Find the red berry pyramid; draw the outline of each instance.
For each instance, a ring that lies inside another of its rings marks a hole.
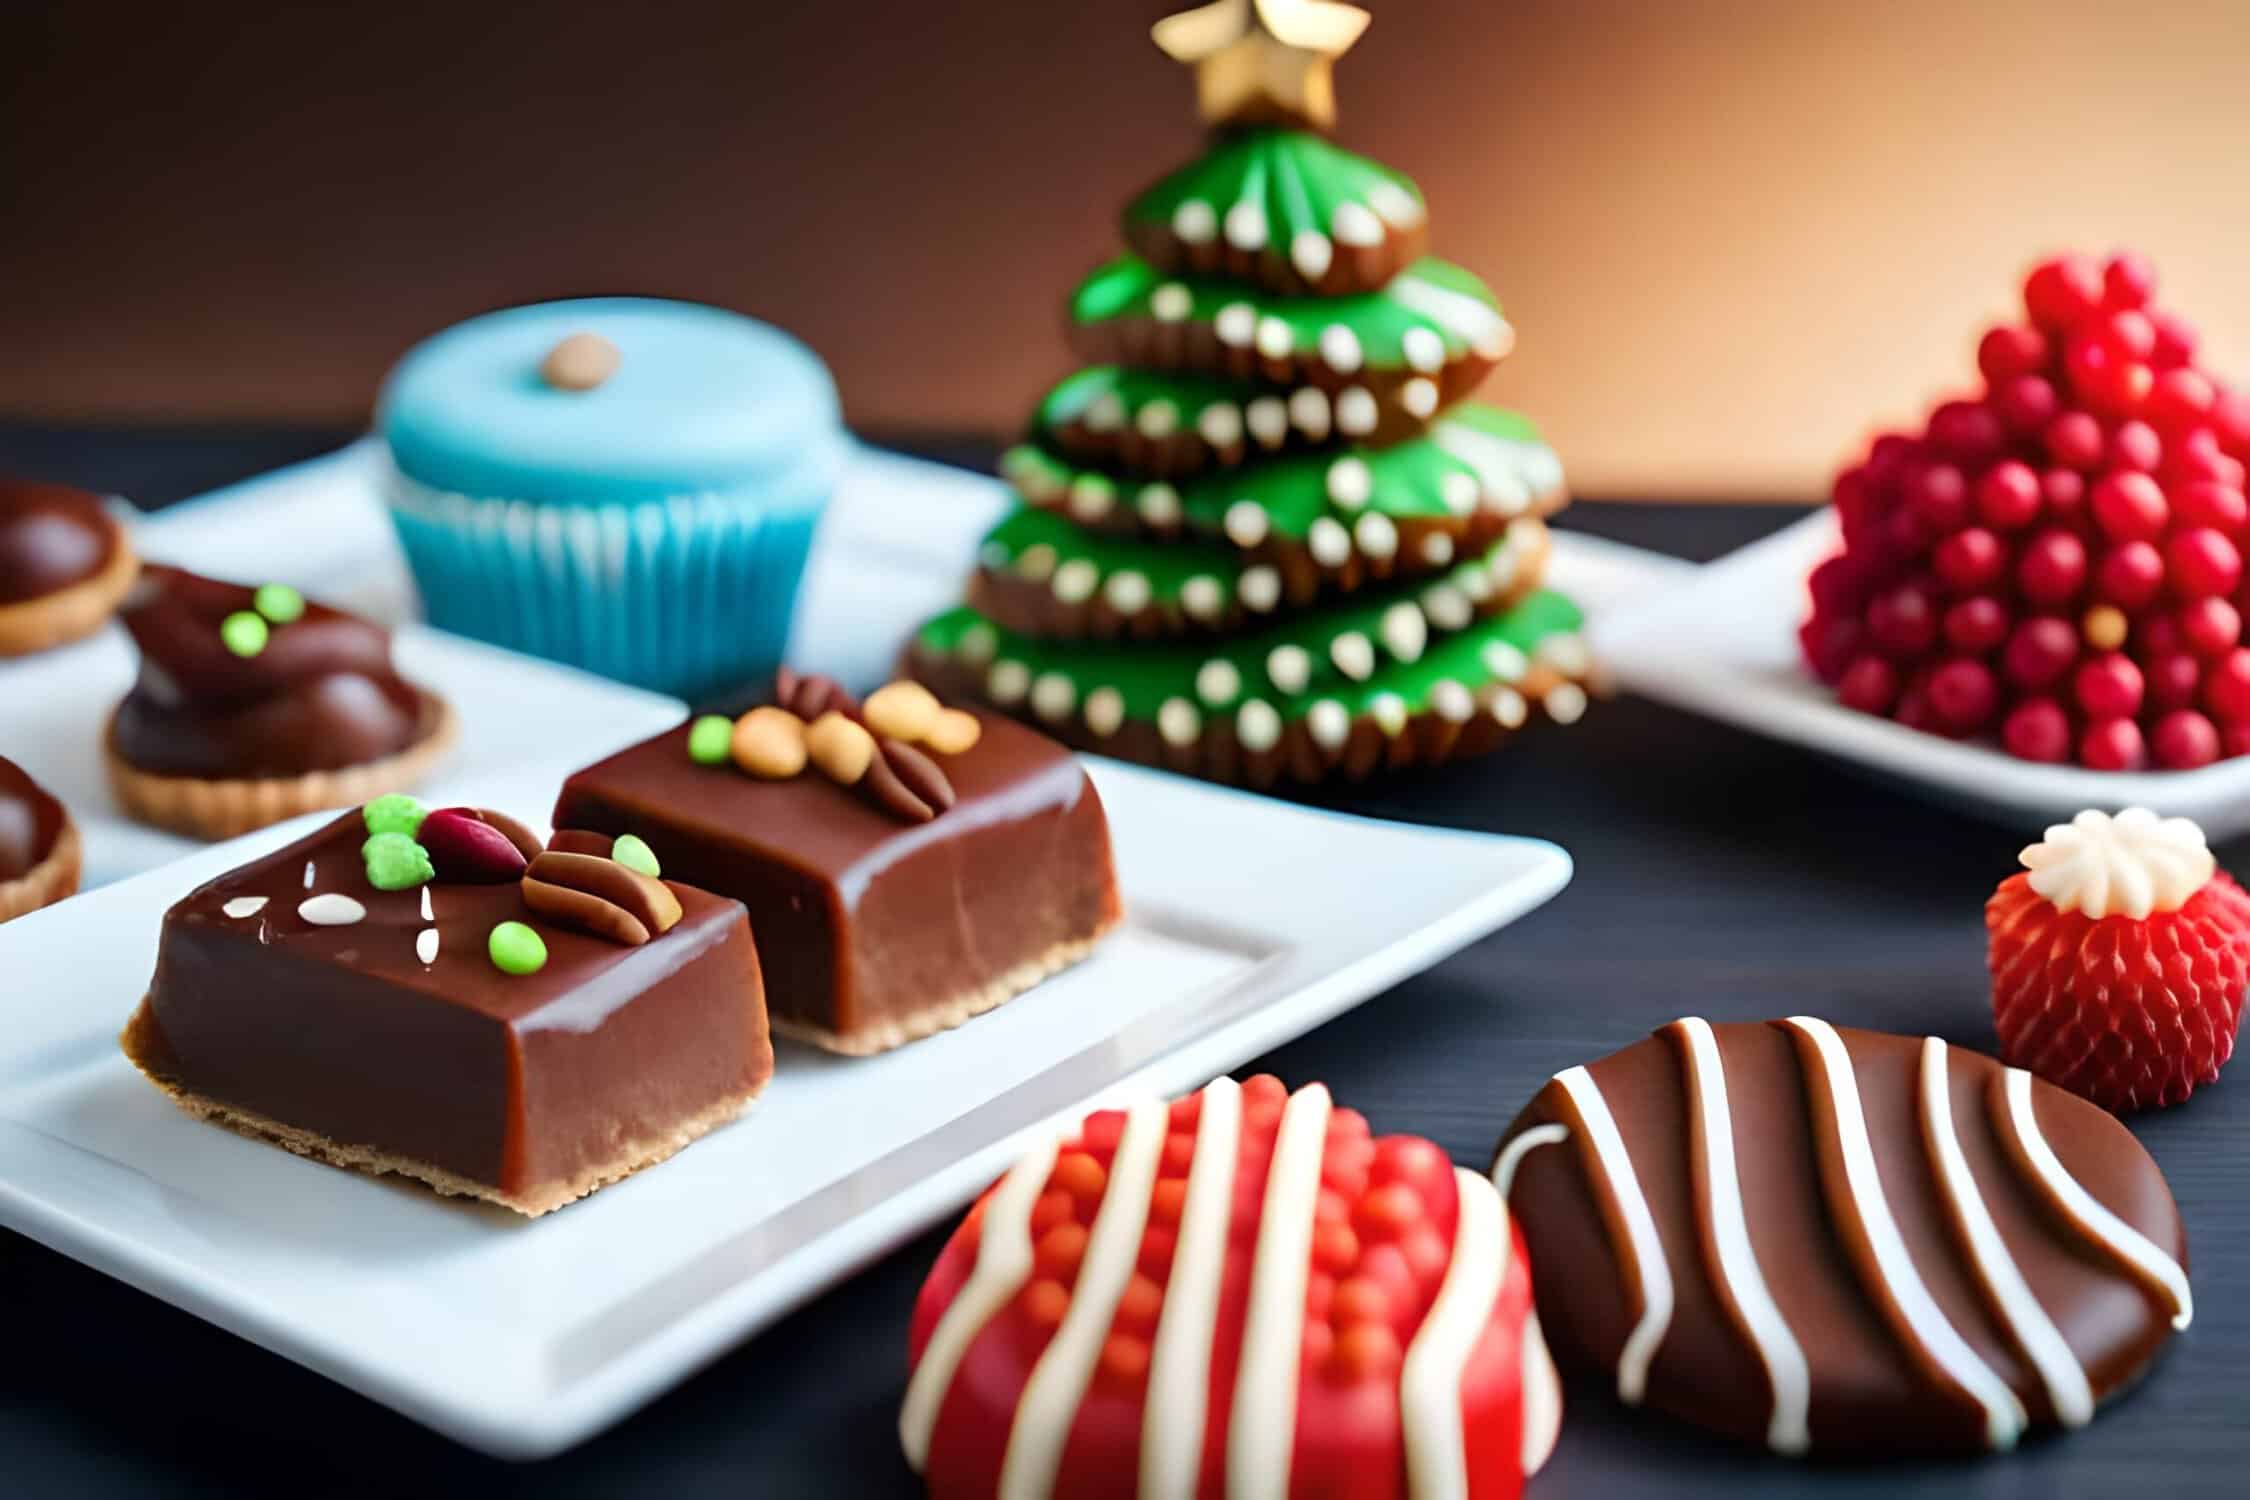
[[[2244,493],[2250,455],[2250,400],[2195,364],[2196,331],[2153,301],[2155,276],[2146,259],[2123,252],[2102,263],[2071,255],[2038,264],[2024,283],[2025,322],[1991,328],[1977,348],[1983,391],[1937,405],[1920,433],[1884,433],[1833,485],[1845,546],[1810,574],[1811,612],[1799,631],[1806,662],[1846,705],[1952,738],[1992,737],[2019,758],[2106,770],[2191,769],[2250,751],[2250,649],[2242,640],[2250,504]]]

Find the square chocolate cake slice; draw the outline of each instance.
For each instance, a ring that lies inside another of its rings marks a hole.
[[[165,915],[155,974],[121,1041],[130,1059],[189,1112],[338,1165],[415,1177],[445,1193],[477,1196],[537,1216],[664,1158],[742,1112],[770,1079],[773,1061],[756,950],[740,903],[666,880],[646,845],[602,842],[603,854],[551,852],[514,820],[479,809],[424,810],[396,795],[347,814],[299,841],[192,891]]]
[[[1102,799],[1079,763],[1065,747],[1007,718],[943,707],[916,683],[895,683],[858,704],[827,679],[783,677],[773,703],[733,721],[712,715],[648,740],[570,776],[556,805],[556,826],[638,836],[659,848],[680,878],[742,901],[750,910],[776,1029],[841,1053],[869,1055],[963,1023],[1084,957],[1121,914]]]

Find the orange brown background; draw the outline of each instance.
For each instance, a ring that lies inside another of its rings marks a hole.
[[[626,290],[726,303],[793,328],[828,356],[861,428],[887,434],[1008,430],[1068,362],[1057,337],[1061,297],[1112,246],[1114,213],[1128,194],[1196,148],[1190,80],[1145,40],[1163,0],[1008,0],[264,7],[215,3],[11,6],[0,33],[0,419],[79,422],[358,422],[386,365],[420,334],[494,304]],[[2023,263],[2051,246],[2135,244],[2158,258],[2170,299],[2202,324],[2218,368],[2250,373],[2250,4],[2229,0],[1828,3],[1800,0],[1370,0],[1376,24],[1339,72],[1346,142],[1411,172],[1433,201],[1438,249],[1493,282],[1522,338],[1492,391],[1544,420],[1583,494],[1646,497],[1808,497],[1874,420],[1903,418],[1968,375],[1974,329],[2006,306]]]

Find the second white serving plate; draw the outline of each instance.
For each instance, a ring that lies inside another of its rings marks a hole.
[[[1795,634],[1810,604],[1804,581],[1812,568],[1841,544],[1833,514],[1824,510],[1711,564],[1640,603],[1602,612],[1591,623],[1592,643],[1621,686],[1653,699],[1816,751],[1919,795],[2021,831],[2027,838],[2085,808],[2141,805],[2196,820],[2215,841],[2250,830],[2250,756],[2187,772],[2116,773],[2023,761],[1988,743],[1954,741],[1846,708],[1803,667]]]
[[[135,1073],[114,1040],[150,976],[162,912],[191,887],[301,834],[316,818],[255,834],[0,927],[0,1223],[235,1332],[480,1450],[514,1459],[549,1455],[594,1434],[809,1296],[949,1213],[1000,1173],[1032,1133],[1126,1092],[1180,1092],[1291,1038],[1542,904],[1569,880],[1569,857],[1545,842],[1342,818],[1098,760],[1090,762],[1112,823],[1128,921],[1089,961],[965,1027],[871,1060],[844,1060],[785,1044],[774,1080],[752,1113],[657,1167],[535,1222],[409,1185],[325,1167],[189,1118]],[[522,787],[490,789],[494,804],[530,811],[552,793],[552,774],[526,772]]]

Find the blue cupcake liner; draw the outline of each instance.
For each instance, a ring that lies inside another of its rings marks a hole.
[[[440,628],[685,698],[703,697],[769,675],[782,660],[803,569],[830,486],[696,494],[638,503],[550,505],[519,499],[480,498],[434,490],[393,468],[388,487],[389,512],[420,590],[428,620]]]

